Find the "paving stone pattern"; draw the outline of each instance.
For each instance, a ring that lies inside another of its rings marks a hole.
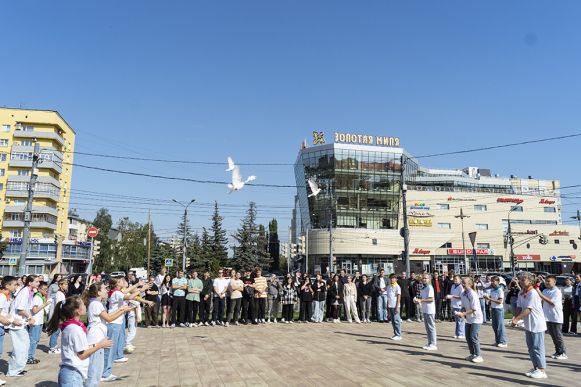
[[[493,347],[494,338],[491,325],[484,325],[480,333],[484,363],[476,365],[463,359],[469,355],[465,341],[453,339],[454,323],[444,322],[437,324],[439,351],[429,352],[422,349],[426,341],[423,323],[404,323],[402,341],[390,341],[393,332],[390,324],[373,323],[369,324],[328,323],[320,324],[270,324],[258,326],[177,328],[171,329],[139,328],[134,344],[137,348],[126,364],[114,364],[114,374],[123,378],[119,381],[100,385],[114,387],[137,386],[329,386],[423,386],[434,384],[452,386],[503,386],[519,384],[529,386],[570,386],[578,384],[581,377],[581,337],[565,337],[570,359],[563,362],[547,358],[549,379],[537,381],[523,375],[531,366],[525,344],[524,331],[509,329],[509,347],[503,350]],[[7,386],[56,386],[60,355],[50,355],[45,352],[48,338],[43,335],[38,356],[42,363],[27,366],[28,374],[20,378],[7,378]],[[7,354],[12,346],[8,334],[0,370],[5,373]],[[555,351],[552,342],[547,334],[545,344],[549,355]]]

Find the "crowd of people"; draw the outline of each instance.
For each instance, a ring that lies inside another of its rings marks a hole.
[[[345,322],[352,323],[391,323],[393,332],[392,340],[402,340],[402,321],[424,323],[428,342],[423,348],[428,351],[437,351],[437,323],[446,320],[455,321],[454,339],[466,340],[469,351],[468,361],[479,363],[484,361],[480,348],[479,334],[482,324],[491,323],[497,347],[505,349],[508,345],[505,323],[505,311],[510,308],[513,317],[509,325],[522,326],[533,367],[525,374],[532,378],[546,378],[545,331],[549,334],[555,347],[554,359],[568,359],[562,334],[576,334],[581,292],[581,274],[567,282],[563,289],[556,288],[556,277],[536,278],[531,273],[522,273],[507,285],[502,277],[459,276],[451,272],[446,275],[424,273],[398,276],[380,271],[374,275],[348,275],[343,271],[325,278],[318,272],[314,277],[298,272],[280,278],[275,275],[263,276],[260,267],[242,272],[222,268],[213,279],[206,270],[200,278],[195,270],[185,275],[181,270],[172,278],[163,267],[160,273],[145,280],[136,278],[132,271],[127,277],[111,278],[106,283],[93,276],[85,289],[83,277],[74,277],[71,281],[56,275],[49,285],[41,276],[3,277],[0,296],[0,356],[2,352],[5,333],[11,336],[13,348],[8,365],[7,377],[24,376],[26,366],[37,364],[37,346],[44,329],[49,336],[49,353],[62,355],[58,379],[61,386],[93,386],[118,379],[113,373],[114,364],[128,362],[127,355],[135,350],[134,342],[140,322],[146,327],[186,328],[248,324]]]

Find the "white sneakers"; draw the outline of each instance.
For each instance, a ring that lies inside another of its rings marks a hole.
[[[482,363],[484,361],[482,357],[480,356],[476,356],[472,357],[471,361],[474,363]]]
[[[535,379],[545,379],[547,378],[547,374],[544,372],[538,369],[536,369],[528,376]]]
[[[502,348],[507,348],[508,346],[507,344],[503,343],[499,343],[498,345],[497,343],[497,347]]]
[[[111,374],[110,376],[103,378],[100,379],[101,382],[110,382],[114,381],[118,379],[116,375]]]
[[[568,358],[569,357],[565,354],[564,354],[556,355],[558,354],[553,354],[551,357],[551,358],[561,360],[567,360]]]
[[[430,351],[434,351],[438,350],[437,346],[433,345],[429,345],[422,347],[422,349]]]
[[[124,363],[128,361],[129,359],[125,357],[122,358],[114,360],[114,363]]]
[[[50,349],[48,353],[51,354],[60,354],[61,352],[62,351],[58,348],[54,348],[56,349]]]
[[[392,339],[391,340],[397,341],[401,341],[402,339],[402,337],[400,336],[394,336],[390,338]]]

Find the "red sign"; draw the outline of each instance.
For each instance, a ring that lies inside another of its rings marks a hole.
[[[555,204],[555,201],[554,200],[542,199],[541,199],[539,203],[540,204],[546,204],[550,205]]]
[[[523,199],[515,198],[497,198],[497,202],[502,203],[513,203],[520,204],[524,201]]]
[[[430,250],[427,250],[419,248],[415,248],[412,254],[421,254],[426,255],[430,253]]]
[[[92,238],[96,238],[99,233],[99,230],[95,227],[91,227],[87,229],[87,235]]]
[[[447,249],[447,254],[450,255],[464,255],[464,250],[462,249]],[[491,249],[476,249],[476,254],[479,255],[490,255],[492,254],[490,250]],[[466,253],[467,255],[471,255],[473,254],[473,250],[471,249],[466,249]]]
[[[541,256],[537,254],[515,254],[514,256],[517,261],[539,261],[541,260]]]
[[[549,234],[549,236],[569,236],[569,232],[565,231],[561,231],[555,230],[555,231]]]

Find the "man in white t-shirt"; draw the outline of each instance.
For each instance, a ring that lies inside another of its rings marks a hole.
[[[28,325],[28,330],[30,341],[30,348],[29,348],[27,364],[38,364],[39,360],[35,358],[35,353],[42,331],[42,327],[44,323],[45,315],[47,312],[47,307],[53,302],[49,298],[47,301],[47,296],[48,284],[45,282],[41,282],[38,287],[37,291],[34,295],[33,300],[33,306],[32,311],[34,315],[32,316],[34,323]]]
[[[566,353],[566,349],[562,333],[563,317],[563,302],[561,290],[556,287],[556,278],[553,274],[546,277],[545,282],[546,287],[541,293],[539,289],[536,289],[543,302],[543,310],[547,324],[547,330],[551,337],[555,346],[555,352],[551,357],[555,359],[564,360],[568,359]]]
[[[401,318],[400,314],[401,308],[401,288],[397,282],[397,278],[396,274],[392,273],[389,277],[390,284],[387,287],[386,294],[387,292],[387,305],[390,317],[394,331],[394,336],[390,339],[398,341],[401,340]]]
[[[384,269],[380,269],[379,274],[374,281],[374,287],[378,295],[377,300],[377,308],[378,322],[382,323],[387,321],[387,280],[384,275],[385,274]]]
[[[518,320],[524,320],[524,326],[526,337],[526,341],[530,358],[534,366],[525,375],[532,378],[539,379],[547,379],[545,371],[546,367],[544,337],[545,332],[547,328],[540,297],[534,286],[531,273],[525,272],[519,275],[519,283],[522,290],[519,294],[517,304],[516,316],[513,317],[512,324],[516,327]]]
[[[422,275],[422,281],[425,286],[421,289],[420,296],[415,298],[414,302],[420,305],[428,338],[428,343],[422,349],[433,351],[437,350],[437,334],[435,320],[436,311],[434,290],[431,283],[431,275],[427,273]]]
[[[213,305],[213,318],[212,325],[218,324],[223,326],[224,322],[224,312],[226,304],[226,293],[231,279],[224,278],[222,268],[218,272],[218,277],[213,280],[213,290],[214,294]]]
[[[451,306],[455,321],[455,339],[465,339],[465,319],[459,317],[456,313],[461,311],[462,305],[461,299],[461,295],[464,290],[462,283],[462,279],[460,275],[454,275],[454,282],[450,289],[450,294],[446,297],[451,300]]]
[[[504,324],[504,292],[503,288],[500,284],[500,277],[494,276],[491,280],[489,289],[484,296],[486,300],[490,303],[490,307],[493,330],[495,334],[495,346],[502,348],[507,348],[507,339]]]

